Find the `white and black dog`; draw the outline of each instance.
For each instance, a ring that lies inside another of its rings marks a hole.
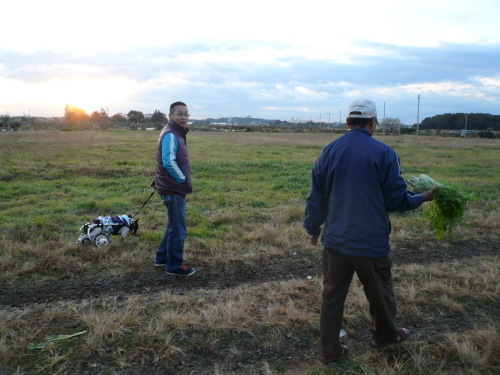
[[[122,215],[118,216],[110,216],[104,217],[100,216],[91,223],[85,223],[80,229],[81,234],[75,244],[81,244],[87,241],[93,242],[95,246],[100,247],[108,245],[110,241],[108,235],[121,235],[122,239],[125,239],[129,233],[136,234],[139,228],[138,223],[139,220],[134,220],[131,215]]]

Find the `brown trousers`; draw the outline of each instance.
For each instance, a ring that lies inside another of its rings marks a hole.
[[[372,320],[370,328],[374,341],[383,341],[396,339],[398,334],[395,322],[396,306],[391,273],[391,262],[389,257],[377,258],[370,258],[348,255],[332,249],[325,247],[323,251],[323,292],[320,317],[320,335],[322,358],[334,358],[342,351],[339,336],[343,319],[344,305],[350,284],[355,271],[363,286],[365,294],[369,303]]]

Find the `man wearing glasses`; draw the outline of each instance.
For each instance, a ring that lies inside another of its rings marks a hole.
[[[158,141],[156,161],[156,171],[154,185],[167,209],[168,223],[165,233],[159,246],[153,264],[158,267],[165,267],[166,273],[170,275],[189,276],[195,274],[195,269],[186,267],[183,262],[183,250],[186,231],[186,195],[192,193],[192,187],[190,173],[190,167],[186,142],[186,136],[189,130],[187,126],[189,115],[187,105],[182,102],[175,102],[170,105],[169,121],[160,134]]]

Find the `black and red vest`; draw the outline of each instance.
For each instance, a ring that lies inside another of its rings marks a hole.
[[[189,130],[189,129],[180,125],[173,120],[169,120],[168,124],[164,128],[160,134],[158,141],[157,148],[156,165],[155,184],[157,189],[160,194],[180,194],[184,195],[191,194],[193,190],[192,190],[190,166],[186,142],[186,136]],[[182,183],[178,183],[167,171],[163,166],[162,155],[162,140],[166,133],[171,133],[177,138],[178,144],[178,149],[176,155],[176,159],[178,166],[184,174],[187,179]]]

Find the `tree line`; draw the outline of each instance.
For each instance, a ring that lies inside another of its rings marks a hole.
[[[64,111],[64,118],[68,125],[75,125],[84,122],[91,122],[98,125],[107,125],[111,123],[124,123],[126,122],[137,127],[142,124],[149,123],[157,124],[161,125],[167,123],[167,115],[158,110],[155,110],[151,117],[146,118],[142,111],[130,110],[126,115],[119,113],[109,116],[107,109],[101,108],[100,111],[94,111],[89,115],[82,109],[76,106],[67,104]]]
[[[167,115],[156,109],[152,115],[146,115],[141,111],[131,110],[126,114],[119,113],[109,116],[107,109],[102,108],[98,111],[94,111],[89,115],[82,109],[76,106],[67,104],[64,110],[64,118],[51,120],[60,128],[75,129],[84,129],[94,127],[104,129],[110,126],[121,126],[125,124],[130,129],[138,129],[150,126],[160,129],[167,123]],[[500,116],[496,115],[480,113],[446,113],[426,118],[419,124],[420,130],[454,130],[458,131],[465,130],[476,130],[486,137],[492,137],[491,131],[500,131]],[[307,122],[298,124],[279,120],[269,120],[245,118],[249,124],[232,124],[236,125],[245,125],[249,126],[258,120],[268,121],[259,125],[269,125],[284,128],[289,127],[293,128],[328,129],[332,130],[345,124],[334,125],[321,123]],[[416,124],[411,127],[404,127],[398,118],[387,117],[381,121],[378,130],[386,134],[415,134]],[[8,114],[0,117],[0,128],[10,128],[16,130],[27,123],[36,122],[34,118],[21,117],[11,118]],[[192,120],[193,126],[213,126],[213,121],[217,120],[221,121],[225,119]],[[230,120],[233,122],[235,118]]]
[[[492,131],[496,131],[500,130],[500,115],[496,115],[480,113],[456,113],[454,114],[446,113],[444,114],[436,115],[432,117],[425,118],[420,125],[420,129],[432,129],[455,130],[472,130],[483,131],[487,130]]]

